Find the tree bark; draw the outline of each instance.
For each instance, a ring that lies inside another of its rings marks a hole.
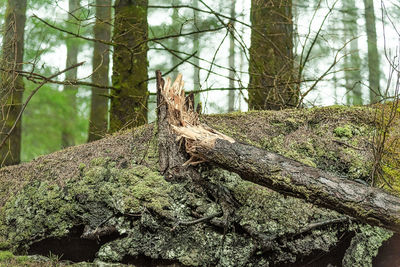
[[[161,93],[161,91],[164,86],[165,82],[162,78],[160,70],[156,72],[157,88],[157,122],[158,144],[159,161],[160,171],[161,174],[168,179],[193,178],[190,176],[198,176],[198,173],[195,173],[193,169],[185,167],[184,165],[187,160],[187,154],[181,142],[177,141],[172,129],[168,122],[169,112],[167,104],[164,97]],[[193,95],[187,98],[192,100],[194,100]],[[178,82],[181,75],[178,75]]]
[[[17,119],[22,107],[22,100],[24,89],[24,85],[23,78],[16,73],[16,71],[21,71],[23,67],[22,63],[24,54],[24,33],[26,18],[26,12],[27,0],[22,0],[18,1],[8,0],[5,18],[3,42],[2,61],[3,67],[8,70],[1,73],[0,104],[0,140],[3,140]],[[21,120],[19,120],[16,125],[12,133],[4,145],[0,149],[0,167],[3,166],[18,164],[20,162],[21,140]]]
[[[295,89],[293,81],[293,42],[292,5],[291,0],[276,0],[272,1],[262,0],[252,0],[251,13],[251,21],[252,25],[250,55],[249,70],[250,77],[249,86],[249,109],[263,110],[268,109],[277,110],[298,105],[297,104],[299,93],[297,89]]]
[[[235,85],[234,81],[235,79],[235,52],[234,31],[234,21],[230,19],[230,23],[229,21],[231,27],[229,39],[230,40],[229,55],[229,87],[230,89],[228,93],[228,112],[230,112],[234,111],[235,105],[235,89],[234,91]],[[236,0],[231,0],[230,15],[232,19],[236,17],[235,7],[236,5]]]
[[[185,138],[185,149],[191,157],[185,164],[195,165],[203,161],[211,162],[223,168],[238,174],[244,179],[268,188],[286,195],[302,198],[312,203],[350,216],[372,225],[383,227],[396,232],[400,232],[400,199],[379,189],[338,177],[332,174],[285,157],[250,145],[239,143],[232,139],[205,125],[200,124],[197,115],[189,108],[182,104],[185,95],[180,85],[181,79],[172,84],[168,82],[163,85],[163,89],[159,89],[166,102],[167,108],[167,120],[174,132],[181,138]],[[169,139],[176,140],[175,135]]]
[[[370,103],[377,103],[381,98],[380,85],[380,81],[379,56],[377,46],[376,21],[375,17],[373,0],[364,0],[365,12],[365,18],[367,35],[368,45],[368,60],[369,76],[370,98]]]
[[[101,89],[96,87],[92,87],[90,118],[89,123],[89,132],[88,141],[94,141],[104,137],[107,131],[108,119],[108,90]],[[109,86],[109,50],[109,46],[98,42],[94,42],[93,61],[92,63],[93,67],[92,82],[100,85]],[[96,0],[96,23],[94,27],[94,38],[106,41],[110,41],[111,35],[111,0]]]
[[[147,11],[148,0],[133,1],[127,0],[117,0],[115,4],[115,19],[113,37],[113,41],[117,44],[114,46],[113,63],[113,71],[112,80],[113,86],[119,90],[113,90],[111,96],[110,125],[110,131],[114,132],[126,127],[133,127],[145,124],[147,121],[147,103],[148,95],[147,88],[148,68],[147,53],[148,49],[147,42],[148,34]]]
[[[348,54],[345,58],[345,85],[347,93],[346,95],[347,105],[362,105],[363,103],[361,88],[361,59],[359,54],[358,41],[358,26],[357,22],[358,16],[358,9],[356,8],[356,4],[354,0],[343,1],[343,24],[344,30],[345,42],[349,42],[349,49],[346,49]]]
[[[173,8],[173,11],[171,19],[172,19],[172,34],[179,34],[180,32],[181,26],[182,26],[179,21],[179,17],[178,8]],[[180,47],[179,41],[179,37],[176,37],[171,39],[171,49],[174,51],[178,51]],[[171,54],[172,58],[171,59],[171,68],[172,68],[178,65],[180,61],[179,58],[174,55]],[[176,77],[179,73],[178,68],[175,68],[172,73],[172,77]],[[176,6],[180,4],[178,0],[173,0],[172,3],[173,6]]]
[[[193,67],[193,90],[197,90],[201,89],[200,86],[200,59],[199,59],[201,54],[200,41],[200,34],[196,32],[193,36],[193,47],[192,51],[193,53],[197,51],[196,55],[193,59],[194,66]],[[199,27],[200,21],[198,11],[194,9],[193,12],[193,16],[194,24],[193,31],[197,31]],[[199,104],[200,102],[200,93],[196,93],[194,97],[195,103]],[[198,9],[199,5],[198,0],[193,0],[193,7]]]
[[[77,118],[77,106],[76,101],[77,87],[73,85],[64,85],[63,91],[67,99],[68,110],[63,123],[63,127],[61,135],[61,144],[62,148],[64,148],[75,145],[75,130]],[[70,38],[66,40],[67,53],[66,64],[66,68],[77,64],[78,59],[79,47],[78,40],[75,38]],[[76,32],[79,27],[79,20],[76,19],[80,11],[80,0],[69,0],[68,27],[74,29],[73,32]],[[77,80],[77,68],[75,68],[65,73],[66,80]]]

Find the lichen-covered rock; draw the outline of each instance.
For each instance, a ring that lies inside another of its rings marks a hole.
[[[27,250],[32,243],[48,238],[61,238],[67,236],[73,227],[79,225],[84,225],[93,230],[112,217],[127,214],[140,214],[146,209],[163,214],[165,208],[169,207],[169,198],[168,194],[171,189],[171,185],[165,181],[163,177],[143,166],[134,166],[124,169],[116,169],[113,163],[103,158],[93,160],[91,166],[82,170],[81,174],[73,179],[67,180],[62,187],[48,181],[38,181],[28,184],[5,204],[2,210],[2,233],[10,244],[18,251]]]

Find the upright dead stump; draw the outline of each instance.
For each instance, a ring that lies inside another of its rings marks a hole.
[[[182,141],[177,139],[178,136],[176,135],[170,125],[169,118],[171,112],[168,108],[167,102],[163,92],[165,82],[160,71],[156,71],[157,89],[157,114],[159,161],[160,172],[168,179],[193,178],[200,175],[195,170],[184,165],[187,160],[188,156]],[[179,88],[183,89],[183,86],[182,75],[179,74],[175,81],[172,85],[169,77],[166,82],[175,88]],[[193,107],[193,97],[188,96],[186,99],[187,103],[191,102],[191,106]],[[184,91],[181,91],[184,95]],[[181,104],[185,106],[185,103]]]
[[[227,140],[234,141],[233,139],[222,134],[200,123],[198,111],[195,111],[194,95],[190,94],[186,96],[183,88],[184,84],[180,73],[173,83],[169,77],[164,81],[160,71],[156,71],[157,89],[157,118],[159,149],[159,161],[160,171],[166,179],[173,180],[185,179],[187,181],[192,181],[191,185],[197,193],[212,195],[221,206],[223,213],[223,221],[218,225],[226,227],[232,219],[230,215],[233,214],[235,202],[229,191],[217,184],[214,184],[202,178],[198,170],[193,166],[205,161],[202,157],[191,152],[191,143],[190,138],[183,138],[181,133],[176,129],[190,129],[186,134],[191,134],[191,130],[195,129],[210,136],[211,135]]]

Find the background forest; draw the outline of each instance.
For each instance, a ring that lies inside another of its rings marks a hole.
[[[70,146],[96,140],[109,133],[155,120],[155,70],[160,69],[164,75],[175,77],[180,71],[188,82],[185,90],[194,92],[196,100],[201,102],[202,113],[219,113],[257,109],[277,109],[339,104],[344,105],[360,105],[389,100],[394,96],[396,84],[390,82],[392,72],[396,67],[399,38],[400,7],[397,1],[349,0],[272,1],[246,0],[213,1],[207,0],[140,0],[135,4],[127,0],[55,0],[0,0],[1,47],[0,132],[0,155],[1,165],[8,165],[31,160],[36,157]]]

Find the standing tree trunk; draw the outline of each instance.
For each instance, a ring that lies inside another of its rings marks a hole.
[[[107,131],[108,113],[108,90],[100,89],[92,86],[91,104],[88,141],[94,141],[103,137]],[[99,42],[94,42],[93,61],[92,63],[93,67],[92,82],[101,85],[109,86],[109,46]],[[111,0],[96,0],[96,23],[93,30],[95,39],[106,41],[110,41],[111,35]]]
[[[361,59],[359,55],[358,42],[358,26],[357,22],[358,16],[355,0],[344,0],[343,3],[343,24],[345,33],[344,35],[346,38],[345,42],[350,42],[350,49],[348,50],[348,54],[345,59],[345,85],[347,93],[346,98],[347,105],[353,104],[354,105],[361,105],[363,104],[361,88]]]
[[[193,36],[193,53],[197,51],[196,55],[193,60],[194,65],[193,72],[193,90],[199,90],[200,88],[200,59],[199,61],[200,53],[200,38],[199,33],[195,33]],[[198,15],[199,17],[198,11],[194,9],[193,11],[194,23],[194,31],[197,31],[199,22]],[[194,98],[195,103],[200,103],[200,93],[198,93],[194,95],[195,100]],[[199,5],[198,0],[193,0],[193,7],[198,9]]]
[[[234,91],[235,85],[234,81],[235,77],[235,53],[234,32],[234,23],[233,18],[237,17],[236,16],[235,8],[236,0],[231,0],[231,4],[230,17],[232,18],[230,21],[231,30],[230,31],[230,37],[229,58],[229,87],[230,89],[228,95],[228,112],[230,112],[234,111],[235,97],[235,89]]]
[[[368,60],[369,76],[370,98],[370,103],[377,103],[381,99],[380,84],[380,68],[379,70],[380,63],[378,51],[377,46],[376,21],[374,11],[374,7],[373,0],[364,0],[365,12],[366,27],[368,44]]]
[[[292,4],[292,0],[252,0],[251,13],[251,21],[252,25],[250,55],[249,70],[250,75],[249,88],[249,109],[272,109],[276,110],[296,106],[299,96],[299,92],[294,85],[293,80],[293,43]]]
[[[64,85],[64,93],[67,98],[68,110],[66,117],[64,121],[61,135],[61,146],[64,148],[75,145],[75,138],[74,134],[76,125],[77,117],[77,109],[76,98],[77,90],[76,86],[70,85]],[[67,51],[66,68],[76,64],[78,60],[79,46],[77,38],[68,38],[66,41]],[[75,33],[79,27],[79,20],[76,19],[78,14],[80,11],[80,0],[69,0],[68,27],[72,29]],[[72,81],[77,79],[77,68],[74,68],[65,73],[65,78]]]
[[[179,34],[181,25],[180,25],[179,21],[179,17],[178,8],[173,8],[173,11],[171,19],[172,19],[172,34]],[[176,37],[171,39],[171,49],[174,51],[178,51],[180,47],[179,42],[179,37]],[[172,58],[171,62],[172,64],[171,68],[172,68],[178,65],[180,60],[179,59],[179,58],[172,54],[171,53]],[[172,71],[172,76],[175,77],[178,75],[178,68],[175,68],[173,72]],[[179,0],[173,0],[172,4],[173,6],[177,6],[179,4]]]
[[[26,19],[26,12],[27,0],[8,0],[5,18],[2,55],[2,65],[6,71],[1,72],[0,103],[0,143],[11,130],[13,125],[17,123],[6,143],[0,149],[0,166],[4,166],[16,164],[20,163],[21,139],[21,119],[16,123],[18,114],[20,113],[22,105],[22,100],[24,89],[24,83],[22,77],[18,75],[17,71],[21,71],[23,66],[24,44],[24,31]]]
[[[113,86],[119,90],[113,90],[111,96],[110,131],[113,132],[125,127],[132,127],[142,125],[147,122],[147,104],[148,94],[147,89],[148,67],[147,55],[148,47],[146,41],[148,37],[147,8],[148,4],[148,0],[139,0],[135,1],[125,0],[117,0],[115,3],[115,18],[113,40],[116,44],[114,47],[113,62],[113,73],[112,78]]]

